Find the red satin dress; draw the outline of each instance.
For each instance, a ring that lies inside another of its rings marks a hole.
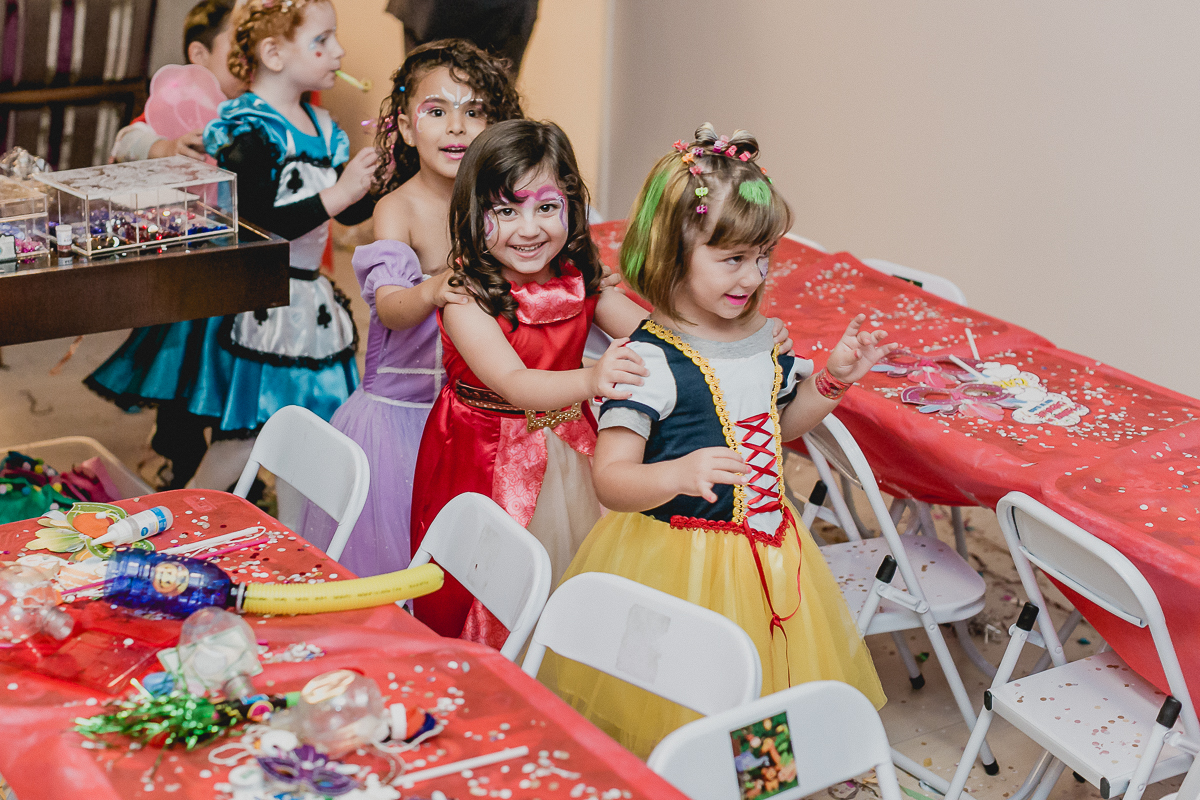
[[[596,424],[585,402],[580,417],[544,427],[529,422],[521,409],[496,410],[507,404],[474,375],[446,333],[439,310],[447,382],[437,398],[426,423],[416,464],[412,508],[411,547],[415,554],[436,514],[456,495],[473,491],[490,497],[543,542],[551,556],[555,582],[559,578],[600,513],[590,481],[590,462],[581,457],[586,475],[577,469],[569,473],[571,486],[563,487],[563,474],[547,475],[547,464],[557,470],[554,453],[562,453],[564,444],[585,458],[594,454]],[[562,274],[542,284],[532,282],[512,288],[519,324],[515,329],[503,316],[497,319],[508,341],[529,369],[561,371],[579,369],[599,295],[586,296],[583,275],[570,263],[563,265]],[[441,590],[413,601],[415,617],[443,636],[481,641],[498,647],[508,634],[497,620],[475,603],[471,594],[447,573]],[[536,511],[542,520],[551,516],[538,505],[545,482],[561,500],[564,488],[568,496],[554,523],[541,532],[530,525]],[[563,527],[579,530],[568,542]],[[562,524],[564,513],[573,516],[570,527]]]

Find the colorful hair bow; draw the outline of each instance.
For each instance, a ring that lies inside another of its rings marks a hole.
[[[677,140],[673,145],[674,149],[680,152],[683,152],[687,150],[687,145],[681,140]]]

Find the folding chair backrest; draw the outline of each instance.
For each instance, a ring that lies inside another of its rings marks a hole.
[[[561,584],[546,604],[521,668],[535,678],[547,648],[561,656],[585,664],[705,715],[724,711],[757,698],[761,690],[761,666],[757,649],[746,632],[723,615],[619,576],[603,573],[582,573]]]
[[[795,241],[811,249],[824,253],[830,252],[822,245],[810,239],[790,233],[786,233],[784,238]]]
[[[883,259],[869,258],[861,260],[864,264],[876,270],[905,280],[940,298],[965,306],[967,302],[964,294],[958,286],[948,279],[941,276],[901,265]]]
[[[810,443],[815,446],[834,469],[860,488],[864,487],[863,482],[849,456],[843,449],[834,432],[824,425],[816,425],[804,438],[806,444]]]
[[[534,626],[550,592],[551,564],[544,546],[491,499],[478,493],[464,493],[453,498],[434,519],[412,561],[415,566],[433,559],[456,579],[509,629],[510,635],[500,652],[511,660],[515,660]]]
[[[1182,715],[1189,732],[1197,735],[1197,721],[1160,604],[1152,588],[1134,564],[1118,550],[1023,493],[1011,492],[998,502],[997,516],[1020,573],[1024,573],[1019,560],[1023,558],[1102,608],[1139,627],[1149,627],[1172,694],[1183,703]],[[1025,591],[1042,606],[1040,591],[1030,573],[1021,575]],[[1039,630],[1047,631],[1039,617]]]
[[[286,482],[340,523],[326,553],[335,560],[339,558],[365,502],[370,482],[370,468],[366,455],[359,445],[308,409],[298,406],[285,406],[272,415],[257,437],[249,460],[234,490],[235,494],[245,497],[260,466]]]
[[[771,780],[779,780],[779,793],[770,795],[773,800],[788,800],[805,797],[874,768],[883,800],[898,800],[901,796],[886,732],[872,703],[854,687],[837,681],[815,681],[801,684],[725,712],[694,721],[667,735],[652,752],[646,764],[693,800],[741,800],[756,781],[763,780],[763,768],[770,767]],[[761,745],[754,748],[750,736],[755,736]],[[763,747],[770,737],[771,747]]]

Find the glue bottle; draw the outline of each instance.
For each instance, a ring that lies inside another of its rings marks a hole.
[[[103,544],[117,546],[134,542],[152,536],[168,529],[173,524],[173,514],[166,506],[156,506],[111,524],[105,533],[95,539],[94,544]]]

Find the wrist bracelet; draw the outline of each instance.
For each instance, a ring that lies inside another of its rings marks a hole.
[[[839,380],[833,377],[824,368],[815,376],[815,388],[820,395],[830,400],[839,400],[853,384]]]

